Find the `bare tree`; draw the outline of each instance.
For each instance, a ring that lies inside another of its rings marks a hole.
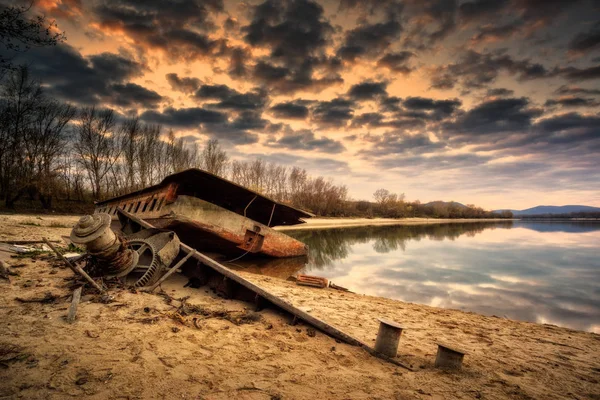
[[[37,193],[44,209],[50,209],[52,205],[52,200],[57,189],[58,171],[60,167],[59,162],[59,157],[63,153],[67,139],[66,129],[67,125],[74,117],[76,113],[76,109],[70,105],[62,104],[54,100],[45,100],[37,107],[32,126],[26,132],[24,139],[25,154],[27,159],[26,165],[29,178],[29,183]]]
[[[226,171],[228,164],[228,157],[225,151],[222,150],[217,139],[210,139],[201,154],[200,163],[201,168],[215,175],[223,177],[226,175]]]
[[[117,140],[115,126],[116,124],[113,110],[98,110],[94,107],[89,107],[82,110],[79,116],[79,120],[76,129],[76,139],[74,145],[80,165],[85,169],[92,188],[92,194],[95,199],[100,199],[102,195],[102,188],[103,182],[121,155],[121,149]]]
[[[3,107],[1,111],[2,117],[2,132],[0,136],[2,144],[0,151],[0,188],[7,207],[12,208],[16,200],[22,195],[26,188],[19,183],[27,180],[27,172],[24,167],[26,159],[24,155],[24,137],[34,118],[37,105],[43,100],[41,87],[38,82],[31,79],[26,67],[20,67],[11,73],[2,88]]]
[[[32,47],[37,47],[52,46],[62,42],[65,38],[64,33],[57,32],[55,21],[49,21],[43,16],[29,16],[33,4],[33,0],[28,6],[8,6],[0,5],[0,44],[4,47],[4,51],[0,51],[0,77],[7,71],[14,70],[18,68],[13,65],[12,60],[16,54],[26,51]]]
[[[136,175],[136,161],[137,163],[139,153],[138,148],[138,144],[142,127],[138,117],[134,117],[125,121],[121,126],[122,138],[122,146],[124,162],[124,168],[126,176],[126,185],[129,190],[135,190],[137,182]]]

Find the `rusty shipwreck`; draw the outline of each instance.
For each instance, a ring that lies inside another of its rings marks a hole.
[[[174,231],[183,242],[198,250],[235,257],[247,254],[253,254],[279,258],[284,257],[306,256],[308,248],[305,244],[281,232],[271,229],[275,226],[303,224],[303,218],[313,217],[310,213],[277,202],[258,193],[202,170],[190,169],[166,177],[161,183],[127,194],[96,203],[94,213],[107,213],[117,222],[117,210],[121,209],[150,223],[155,227]]]

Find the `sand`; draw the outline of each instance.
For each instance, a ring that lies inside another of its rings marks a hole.
[[[11,269],[19,274],[0,281],[0,398],[51,399],[75,398],[106,399],[180,398],[197,399],[583,399],[600,399],[600,335],[557,327],[509,320],[332,290],[300,287],[291,282],[245,273],[240,274],[297,306],[372,344],[377,334],[378,316],[393,320],[405,326],[399,350],[399,358],[415,367],[413,373],[373,357],[361,349],[341,343],[317,331],[314,336],[306,325],[291,326],[288,319],[269,309],[254,314],[249,304],[219,298],[206,288],[184,288],[185,278],[177,275],[162,286],[168,296],[117,289],[110,290],[115,302],[104,305],[91,289],[85,289],[75,323],[69,324],[65,321],[73,285],[71,270],[59,268],[53,260],[10,259],[11,264],[25,264]],[[438,340],[455,344],[467,350],[462,371],[449,371],[433,368]],[[52,303],[21,303],[15,299],[43,298],[48,292],[59,297]],[[44,235],[63,236],[62,229],[45,226]],[[184,296],[190,296],[187,300],[187,315],[180,307]],[[24,232],[27,238],[36,236],[33,232]],[[25,229],[40,228],[26,224]]]

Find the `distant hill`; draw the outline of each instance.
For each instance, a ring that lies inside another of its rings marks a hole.
[[[452,201],[451,202],[439,201],[433,201],[425,204],[423,205],[428,206],[440,206],[440,205],[444,206],[448,206],[453,205],[459,208],[466,208],[468,207],[460,203]]]
[[[514,216],[525,215],[532,215],[555,214],[567,214],[577,212],[600,212],[600,208],[596,207],[587,206],[579,205],[567,205],[563,206],[538,206],[530,208],[523,210],[494,210],[493,212],[511,211]]]

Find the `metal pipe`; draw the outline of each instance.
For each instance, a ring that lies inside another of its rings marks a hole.
[[[463,359],[466,352],[462,350],[455,348],[443,343],[438,343],[438,349],[435,362],[435,367],[442,368],[459,369],[461,368]]]
[[[386,355],[389,357],[396,357],[400,339],[403,328],[395,322],[379,318],[380,324],[375,346],[375,351]]]

